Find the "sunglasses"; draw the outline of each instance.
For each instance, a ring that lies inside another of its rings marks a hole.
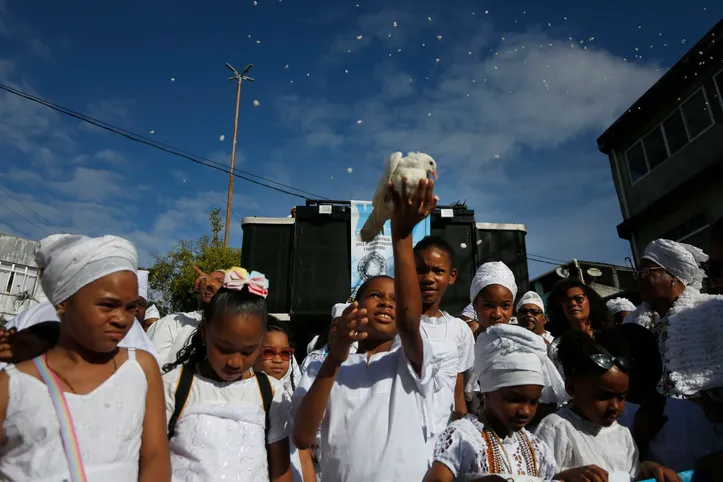
[[[621,369],[625,373],[629,373],[632,367],[632,362],[626,357],[617,356],[617,358],[607,354],[592,354],[589,358],[597,366],[606,371],[611,369],[615,365]]]
[[[538,309],[523,308],[517,311],[517,312],[519,316],[526,315],[524,314],[529,314],[536,317],[544,313],[542,311]]]
[[[653,272],[658,270],[662,270],[665,268],[659,267],[644,267],[642,268],[634,271],[634,276],[636,279],[640,279],[644,278],[648,276]]]
[[[285,348],[278,350],[272,347],[263,347],[260,354],[261,360],[270,360],[274,359],[278,355],[284,361],[289,361],[293,357],[294,353],[294,348]]]
[[[579,306],[583,304],[587,299],[587,295],[578,295],[567,298],[564,298],[562,301],[563,304],[568,305],[572,302]]]

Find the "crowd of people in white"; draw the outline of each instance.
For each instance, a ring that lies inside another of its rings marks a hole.
[[[423,482],[526,480],[590,481],[682,480],[681,472],[694,469],[700,480],[723,481],[723,296],[701,293],[706,255],[697,248],[663,239],[652,241],[640,260],[637,275],[643,304],[637,307],[622,298],[605,303],[595,291],[577,279],[562,280],[544,303],[536,292],[519,294],[513,273],[500,261],[480,265],[470,286],[470,305],[458,318],[439,309],[446,289],[457,279],[452,248],[441,238],[428,237],[413,246],[412,229],[434,209],[433,181],[422,180],[413,198],[395,196],[391,222],[395,277],[370,277],[359,287],[353,300],[332,307],[330,329],[311,342],[299,367],[291,329],[267,313],[266,298],[273,285],[263,274],[236,267],[198,274],[198,311],[160,317],[154,307],[147,307],[147,273],[137,271],[137,253],[132,243],[115,236],[54,235],[42,240],[36,256],[47,301],[20,314],[0,331],[0,356],[6,363],[0,373],[0,481],[189,482],[193,481],[356,482],[414,481]]]

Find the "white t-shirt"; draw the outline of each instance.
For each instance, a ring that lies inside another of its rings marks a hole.
[[[639,469],[638,450],[629,429],[616,422],[609,427],[603,427],[583,419],[565,406],[556,413],[548,415],[541,421],[536,430],[536,435],[552,449],[560,471],[590,465],[596,465],[608,472],[610,481],[629,481],[637,475]]]
[[[289,424],[290,402],[280,382],[272,377],[268,377],[274,394],[269,412],[269,428],[264,441],[265,425],[265,413],[261,395],[256,377],[232,382],[217,382],[195,374],[187,400],[175,427],[175,432],[169,443],[171,453],[172,477],[173,482],[188,482],[200,480],[239,480],[253,482],[268,482],[268,466],[266,446],[289,436]],[[169,421],[175,407],[175,394],[181,370],[180,366],[163,376],[166,404],[166,414]]]
[[[428,339],[437,353],[448,353],[449,357],[456,359],[456,371],[447,383],[449,387],[435,393],[431,399],[435,424],[435,432],[439,433],[445,429],[449,422],[455,403],[455,390],[457,374],[461,373],[466,374],[470,372],[474,364],[474,338],[472,332],[466,323],[460,319],[443,312],[443,317],[432,317],[422,316],[420,324],[420,330],[424,338]],[[434,440],[431,440],[431,447],[434,448]]]
[[[176,362],[178,352],[182,349],[186,341],[198,326],[202,318],[202,311],[194,311],[196,312],[178,313],[169,315],[159,320],[150,327],[147,334],[159,355],[161,362],[161,368],[164,364]]]
[[[322,482],[393,481],[422,481],[431,462],[432,447],[428,440],[436,435],[428,400],[434,393],[449,387],[450,374],[456,375],[456,360],[437,356],[429,342],[425,338],[421,374],[417,375],[405,356],[399,336],[397,336],[390,351],[372,355],[352,353],[339,369],[328,400],[325,413],[321,423],[321,478]],[[323,361],[314,359],[308,365],[301,382],[294,395],[293,404],[296,412],[302,399],[311,387]]]
[[[650,442],[648,448],[648,459],[661,464],[677,472],[689,470],[695,467],[697,459],[713,452],[723,449],[720,445],[716,434],[701,408],[690,401],[672,398],[666,398],[664,413],[668,420],[657,435]],[[626,401],[624,414],[617,420],[621,425],[632,429],[635,418],[639,405]]]
[[[15,328],[19,331],[43,322],[60,322],[56,309],[50,301],[43,301],[18,314],[5,325],[6,329]],[[119,347],[140,349],[151,353],[160,362],[159,354],[138,320],[134,320],[134,322],[127,334],[118,344]]]

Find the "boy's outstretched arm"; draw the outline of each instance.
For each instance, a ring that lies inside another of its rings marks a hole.
[[[415,226],[429,215],[436,205],[436,199],[433,192],[435,182],[425,179],[421,179],[415,193],[411,197],[404,193],[400,196],[389,185],[389,194],[394,203],[394,210],[391,218],[392,238],[394,261],[396,309],[395,319],[405,355],[411,365],[417,373],[421,375],[423,358],[423,341],[420,331],[420,321],[422,314],[422,301],[413,250],[412,233]]]

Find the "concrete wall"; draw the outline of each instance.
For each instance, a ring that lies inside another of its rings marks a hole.
[[[723,178],[710,178],[708,184],[699,186],[694,196],[686,196],[679,199],[677,205],[674,209],[657,212],[647,216],[644,220],[633,232],[634,241],[631,245],[635,259],[639,259],[642,253],[649,242],[660,237],[669,232],[699,213],[704,213],[708,225],[723,216]],[[704,245],[700,246],[705,250],[708,246]]]

